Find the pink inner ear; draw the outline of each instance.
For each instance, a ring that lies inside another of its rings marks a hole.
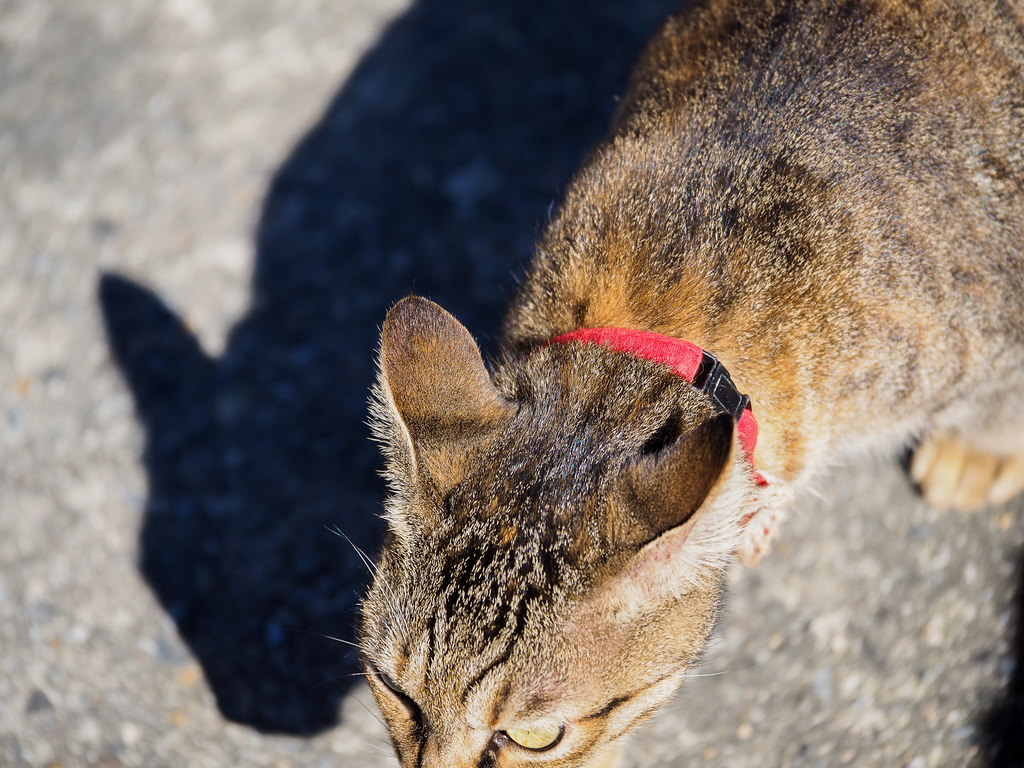
[[[624,571],[614,578],[628,595],[649,608],[652,600],[657,601],[664,599],[678,590],[678,586],[673,578],[682,551],[696,522],[694,518],[686,523],[668,531],[642,548],[629,563]]]
[[[611,575],[583,599],[571,623],[580,632],[586,634],[594,631],[594,627],[603,627],[605,632],[612,632],[613,636],[630,631],[630,623],[640,616],[653,610],[666,601],[677,597],[680,591],[679,578],[687,579],[678,572],[687,559],[681,555],[696,521],[692,521],[673,529],[647,544],[631,557],[620,571]],[[614,637],[607,637],[608,643],[614,642]]]
[[[702,581],[696,590],[686,569],[699,567],[688,551],[695,524],[689,523],[670,530],[634,554],[618,572],[612,574],[571,608],[559,642],[573,648],[571,673],[566,684],[571,694],[583,699],[604,689],[600,680],[609,674],[609,664],[632,659],[651,672],[699,651],[713,625],[719,593],[718,581]],[[681,610],[664,611],[672,603]],[[592,669],[595,677],[585,674],[588,667]]]

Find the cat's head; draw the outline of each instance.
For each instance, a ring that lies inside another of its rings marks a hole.
[[[375,393],[375,429],[387,455],[390,496],[385,509],[390,531],[362,611],[361,646],[371,688],[384,714],[402,766],[457,768],[483,766],[587,766],[674,693],[687,667],[700,653],[713,626],[720,598],[722,569],[734,547],[752,490],[749,469],[740,458],[731,417],[716,415],[705,397],[661,366],[590,345],[550,345],[502,362],[492,379],[469,332],[440,307],[422,298],[407,298],[391,309],[382,332],[379,384]]]

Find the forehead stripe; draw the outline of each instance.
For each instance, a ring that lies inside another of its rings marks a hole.
[[[675,675],[677,673],[670,673],[657,679],[644,688],[624,696],[616,697],[609,701],[603,708],[592,714],[584,716],[582,719],[586,720],[603,718],[619,707],[631,701],[649,690]]]
[[[627,696],[619,697],[614,698],[600,710],[584,717],[583,719],[588,720],[600,719],[608,716],[613,711],[620,706],[630,701],[640,694],[632,694]]]
[[[611,737],[613,741],[619,738],[631,730],[637,725],[651,716],[658,710],[660,705],[654,705],[645,709],[635,717],[624,727]]]
[[[515,623],[514,629],[507,638],[502,651],[497,658],[476,674],[467,686],[462,697],[463,703],[467,703],[474,687],[478,685],[487,674],[496,667],[507,662],[511,655],[516,641],[521,634],[525,624],[526,610],[529,600],[525,598],[519,602],[514,611]]]

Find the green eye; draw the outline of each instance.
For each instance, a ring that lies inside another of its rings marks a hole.
[[[524,748],[537,751],[545,750],[554,747],[560,740],[564,731],[564,727],[560,725],[539,725],[528,728],[509,728],[504,732],[512,741]]]

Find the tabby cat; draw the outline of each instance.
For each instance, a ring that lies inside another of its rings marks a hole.
[[[624,736],[670,698],[705,643],[718,612],[724,569],[736,555],[751,564],[764,553],[790,500],[841,456],[917,445],[910,472],[930,503],[967,508],[1006,501],[1024,486],[1024,5],[1020,0],[708,1],[670,20],[642,57],[609,135],[581,169],[544,234],[507,319],[501,358],[488,369],[468,331],[439,306],[415,296],[396,304],[384,323],[373,418],[387,457],[389,533],[362,614],[361,646],[369,681],[404,767],[612,766]]]

